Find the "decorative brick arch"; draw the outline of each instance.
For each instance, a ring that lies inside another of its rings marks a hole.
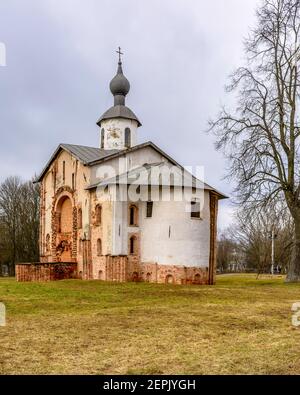
[[[59,233],[59,206],[66,198],[70,199],[72,207],[72,226],[71,249],[71,261],[76,263],[77,259],[77,209],[75,203],[73,190],[69,186],[65,186],[58,189],[53,199],[51,218],[52,217],[51,229],[52,227],[52,240],[51,244],[52,254],[52,258],[53,262],[60,261],[60,253],[58,250],[58,242],[57,237]]]

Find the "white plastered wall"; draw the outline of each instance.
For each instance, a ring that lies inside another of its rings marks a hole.
[[[125,129],[129,128],[131,132],[131,148],[137,144],[137,130],[138,126],[137,121],[128,119],[120,118],[113,118],[115,119],[104,120],[101,122],[100,133],[100,142],[99,146],[101,149],[101,138],[102,128],[104,131],[104,149],[108,150],[113,149],[126,149],[125,144]]]

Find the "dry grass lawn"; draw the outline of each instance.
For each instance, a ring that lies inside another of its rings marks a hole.
[[[7,309],[7,327],[0,327],[0,374],[243,374],[300,374],[300,330],[291,325],[291,304],[300,300],[300,284],[285,284],[282,278],[263,278],[258,280],[252,275],[218,276],[217,286],[170,286],[138,283],[115,284],[96,281],[86,282],[78,280],[72,280],[48,283],[18,283],[11,279],[0,279],[0,302],[5,302]]]

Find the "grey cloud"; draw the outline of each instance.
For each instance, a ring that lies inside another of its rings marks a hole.
[[[44,0],[38,2],[34,0],[2,0],[0,4],[0,41],[5,43],[7,50],[7,67],[0,67],[0,181],[9,175],[17,174],[27,179],[39,172],[56,146],[61,142],[94,145],[98,145],[98,131],[95,121],[113,103],[108,85],[116,70],[116,46],[121,45],[124,51],[124,71],[131,83],[131,91],[126,102],[142,121],[143,126],[140,130],[140,142],[151,140],[184,165],[204,165],[207,182],[230,195],[231,186],[221,179],[226,169],[224,158],[214,150],[212,137],[204,133],[207,128],[207,119],[215,115],[221,103],[230,100],[224,96],[224,86],[228,74],[241,62],[243,38],[254,21],[254,12],[258,0],[216,0],[212,2],[193,0],[142,1],[138,0],[80,0]]]

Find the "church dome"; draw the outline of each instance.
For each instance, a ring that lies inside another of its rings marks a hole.
[[[122,69],[122,64],[120,61],[118,64],[118,70],[116,76],[111,80],[110,85],[110,89],[112,93],[114,96],[119,95],[126,96],[128,93],[130,89],[130,84],[126,77],[124,75]]]
[[[114,97],[114,106],[112,107],[103,114],[97,122],[97,126],[101,127],[101,123],[105,120],[122,118],[123,119],[136,121],[138,126],[138,127],[142,125],[136,116],[125,104],[126,95],[129,93],[130,88],[130,84],[126,77],[123,75],[121,56],[122,55],[120,47],[117,52],[119,55],[119,59],[118,66],[116,74],[110,83],[110,90]]]

